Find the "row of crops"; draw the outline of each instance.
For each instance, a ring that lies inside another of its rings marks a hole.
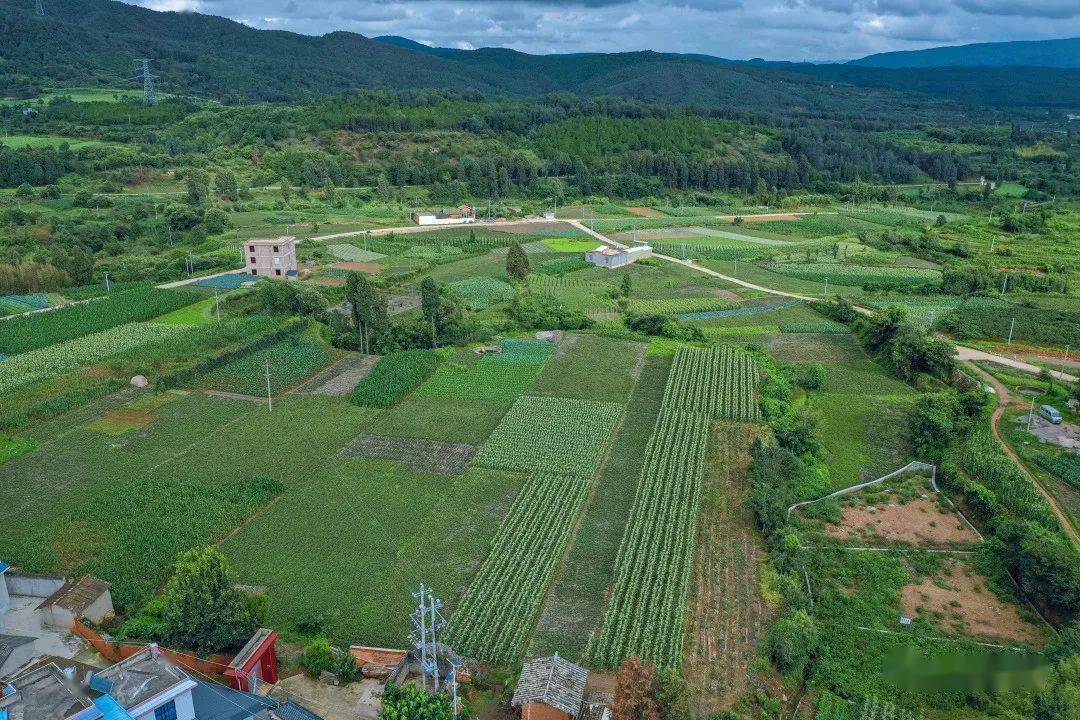
[[[101,361],[116,354],[162,341],[163,339],[189,331],[187,327],[157,323],[129,323],[103,331],[9,357],[0,364],[0,394],[31,383],[75,370]]]
[[[753,357],[728,346],[716,346],[706,350],[679,349],[665,392],[664,407],[686,411],[704,413],[712,419],[725,419],[743,421],[755,421],[760,419],[760,413],[754,394],[757,376],[757,368]]]
[[[454,614],[448,632],[448,639],[455,649],[470,657],[489,662],[508,662],[520,657],[539,611],[555,565],[561,556],[572,526],[587,493],[589,482],[586,478],[539,473],[531,476],[511,508],[494,540],[492,549]]]
[[[837,285],[850,286],[862,286],[866,285],[891,286],[916,285],[941,281],[941,272],[933,269],[887,266],[864,266],[835,263],[784,263],[766,265],[767,269],[785,275],[809,281],[823,282],[827,280]]]
[[[666,388],[661,412],[646,449],[645,460],[631,514],[616,561],[616,579],[601,634],[591,642],[588,654],[591,663],[614,668],[624,658],[634,654],[663,668],[676,668],[680,665],[686,602],[700,499],[702,472],[712,418],[755,419],[758,411],[753,407],[755,370],[752,359],[728,348],[701,350],[682,348],[676,352]]]
[[[0,316],[16,314],[47,308],[51,305],[50,299],[48,293],[32,293],[23,295],[10,295],[0,296]]]
[[[49,312],[18,316],[3,321],[0,337],[0,353],[11,355],[29,352],[128,324],[147,320],[197,302],[203,297],[196,292],[177,290],[160,290],[149,286],[114,293],[105,298],[62,308]]]

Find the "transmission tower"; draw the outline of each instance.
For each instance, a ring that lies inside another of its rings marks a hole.
[[[141,78],[143,83],[144,102],[150,106],[156,102],[156,90],[154,84],[155,77],[150,70],[150,64],[151,60],[148,57],[134,60],[134,62],[141,67],[141,74],[134,79]]]
[[[36,13],[40,18],[45,16],[44,0],[36,0]]]
[[[410,616],[414,629],[410,636],[414,646],[420,653],[420,662],[424,689],[428,691],[428,676],[432,679],[432,691],[437,692],[440,688],[437,655],[438,638],[447,623],[441,613],[442,601],[435,597],[430,588],[421,584],[419,591],[412,594],[418,601],[418,608]]]

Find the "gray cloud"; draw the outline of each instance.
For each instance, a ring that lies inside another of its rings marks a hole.
[[[1073,36],[1080,35],[1080,2],[1076,0],[403,0],[123,0],[160,10],[192,10],[231,18],[255,26],[318,35],[339,29],[369,35],[400,35],[433,45],[466,48],[490,46],[509,47],[532,53],[642,50],[706,53],[726,57],[801,60],[838,60],[891,50],[917,49],[935,45]]]

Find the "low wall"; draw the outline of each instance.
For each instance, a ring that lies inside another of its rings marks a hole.
[[[56,576],[33,574],[14,571],[8,571],[3,577],[10,595],[14,595],[43,598],[48,597],[65,584],[65,579]]]
[[[103,657],[112,662],[119,662],[145,649],[149,645],[144,643],[118,642],[106,639],[77,619],[72,626],[72,632],[88,641]],[[163,647],[159,649],[176,665],[190,671],[207,675],[221,676],[228,667],[232,657],[227,655],[217,654],[202,658],[194,654],[169,649]]]

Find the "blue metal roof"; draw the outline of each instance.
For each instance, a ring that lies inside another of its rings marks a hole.
[[[2,574],[11,567],[9,564],[3,561],[0,561],[0,574]],[[0,359],[2,359],[2,356],[0,356]]]

